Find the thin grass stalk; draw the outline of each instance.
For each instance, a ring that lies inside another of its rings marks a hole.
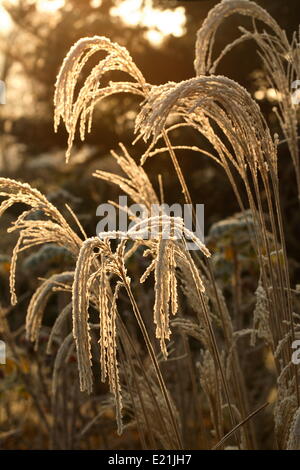
[[[138,353],[137,352],[131,337],[130,336],[128,332],[124,323],[119,315],[118,317],[119,323],[126,338],[135,356],[140,368],[141,372],[149,390],[152,400],[156,407],[158,415],[162,424],[165,433],[168,438],[171,444],[172,440],[168,429],[163,418],[159,404],[155,395],[152,388],[151,384],[145,371],[142,363]]]
[[[235,420],[231,404],[230,395],[225,376],[221,362],[220,356],[217,343],[207,308],[206,304],[203,298],[203,294],[200,290],[198,285],[195,282],[195,285],[199,302],[204,315],[205,324],[208,332],[212,348],[213,354],[213,359],[217,365],[216,370],[220,370],[221,378],[227,402],[231,420],[234,427],[236,425]],[[197,312],[199,324],[201,324],[201,320],[199,312]],[[187,250],[187,257],[190,258],[191,256]],[[239,445],[239,441],[236,435],[238,447]],[[191,262],[191,267],[194,264]]]
[[[245,424],[255,416],[269,405],[269,403],[267,402],[261,406],[256,410],[253,412],[246,418],[241,422],[235,426],[235,428],[230,431],[214,446],[212,450],[215,450],[223,446],[230,436],[235,432],[242,426]]]
[[[283,252],[284,271],[286,283],[286,290],[288,306],[289,318],[290,325],[292,337],[293,342],[295,338],[295,332],[293,316],[292,307],[292,303],[290,286],[289,273],[287,261],[287,255],[285,239],[283,228],[283,224],[281,211],[279,197],[279,189],[278,180],[271,170],[271,175],[272,183],[274,187],[275,201],[276,211],[278,219],[279,232],[280,236],[280,241]],[[293,367],[295,375],[295,379],[296,395],[297,399],[298,407],[300,406],[300,402],[299,379],[298,374],[297,365],[293,363]]]
[[[270,189],[269,182],[264,176],[263,181],[266,192],[269,209],[269,213],[271,220],[272,231],[274,234],[274,239],[275,249],[277,260],[275,268],[277,271],[277,276],[279,277],[280,285],[278,288],[278,293],[279,291],[283,314],[286,321],[291,320],[292,316],[291,307],[287,296],[287,303],[285,300],[287,292],[285,291],[289,290],[289,281],[286,277],[285,272],[286,271],[282,272],[281,263],[281,257],[284,264],[284,270],[286,260],[280,256],[280,251],[278,247],[277,235],[277,231],[273,206],[271,199]],[[285,363],[287,364],[290,359],[290,353],[291,349],[289,343],[285,349]],[[292,336],[292,342],[294,339],[294,330],[292,324],[291,328]],[[273,264],[270,258],[270,252],[268,248],[269,264]],[[281,244],[281,249],[283,252],[283,247]],[[278,213],[277,216],[277,222],[279,222],[278,219]],[[275,193],[276,190],[272,192]],[[288,330],[288,325],[286,327]],[[276,290],[277,293],[277,287]]]

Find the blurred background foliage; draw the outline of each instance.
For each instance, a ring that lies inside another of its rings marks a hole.
[[[149,83],[161,84],[167,81],[182,81],[195,75],[193,64],[196,33],[208,12],[218,1],[209,0],[189,1],[162,0],[0,0],[0,79],[6,83],[7,103],[0,106],[0,175],[28,182],[39,189],[63,212],[66,202],[74,210],[89,236],[94,236],[97,222],[96,209],[99,204],[117,196],[117,189],[92,177],[93,170],[119,171],[109,152],[117,147],[120,141],[129,147],[130,153],[138,160],[145,148],[140,141],[132,148],[134,120],[139,108],[138,99],[123,95],[116,95],[101,103],[95,114],[92,132],[83,144],[77,136],[71,162],[66,166],[64,157],[68,135],[62,125],[56,135],[53,129],[53,99],[55,79],[64,58],[73,43],[82,37],[97,35],[106,36],[126,47]],[[237,266],[241,273],[242,284],[250,296],[244,299],[245,311],[254,305],[253,293],[257,286],[257,267],[250,244],[245,241],[243,220],[233,215],[239,210],[230,185],[222,170],[205,157],[182,150],[178,155],[194,203],[205,203],[205,228],[209,247],[219,253],[214,260],[217,278],[229,296]],[[46,447],[44,434],[36,438],[35,424],[41,417],[32,416],[33,422],[26,421],[28,428],[20,441],[18,436],[20,423],[24,410],[19,401],[27,402],[28,389],[33,391],[35,386],[24,387],[28,373],[28,360],[36,359],[35,379],[41,388],[50,373],[49,359],[42,366],[33,350],[24,339],[24,332],[20,330],[19,343],[21,348],[1,372],[3,379],[0,389],[0,397],[8,386],[15,397],[12,410],[7,409],[16,425],[6,437],[6,429],[0,429],[0,437],[7,447]],[[272,108],[276,105],[276,92],[267,87],[262,66],[253,44],[245,42],[226,56],[217,72],[234,79],[246,87],[258,101],[273,133],[281,133]],[[46,277],[55,272],[72,267],[73,260],[69,260],[65,253],[50,246],[43,249],[20,264],[18,275],[20,302],[11,317],[16,337],[23,322],[25,311],[31,293],[38,283],[37,277]],[[282,189],[282,203],[293,282],[299,274],[300,249],[299,244],[299,209],[293,167],[285,143],[279,146],[280,178]],[[166,202],[184,202],[167,153],[146,161],[147,172],[152,176],[154,187],[158,188],[158,174],[162,174]],[[16,240],[5,232],[13,216],[8,212],[1,218],[0,235],[0,303],[6,313],[10,313],[8,287],[8,279],[11,248]],[[287,31],[289,39],[294,30],[298,29],[300,14],[300,0],[257,0]],[[247,21],[239,16],[231,18],[221,27],[216,39],[216,49],[221,48],[237,35],[238,25],[247,26]],[[200,136],[188,129],[173,134],[174,145],[185,142],[205,149],[207,144]],[[50,305],[48,323],[52,324],[59,306],[56,302]],[[143,298],[146,311],[153,299]],[[134,446],[136,435],[124,446]],[[90,446],[103,445],[97,441]],[[41,369],[45,379],[40,380]]]

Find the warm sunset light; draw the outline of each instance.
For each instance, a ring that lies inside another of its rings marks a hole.
[[[37,2],[37,6],[40,11],[52,13],[57,11],[59,9],[64,6],[65,2],[64,0],[40,0]]]
[[[178,7],[172,10],[168,9],[163,10],[152,7],[152,1],[134,0],[122,0],[117,7],[113,7],[110,11],[111,15],[121,17],[125,24],[132,26],[140,25],[149,28],[149,31],[144,34],[153,45],[160,45],[169,34],[178,37],[183,35],[185,31],[186,16],[184,7]]]

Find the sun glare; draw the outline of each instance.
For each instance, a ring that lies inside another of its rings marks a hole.
[[[64,6],[66,0],[36,0],[36,4],[38,11],[46,13],[56,13],[60,8]],[[13,23],[9,15],[6,11],[1,5],[1,0],[0,1],[0,34],[3,33],[5,34],[11,30]],[[15,0],[9,0],[9,3],[13,4],[16,3]]]
[[[11,29],[12,25],[12,21],[9,15],[4,8],[0,5],[0,34],[8,32]]]
[[[64,6],[65,2],[65,0],[39,0],[37,6],[38,10],[49,13],[54,13],[59,9]]]
[[[112,16],[120,17],[126,25],[136,26],[138,25],[147,27],[148,31],[145,33],[145,37],[154,45],[160,45],[168,35],[172,35],[178,37],[182,36],[185,32],[186,17],[185,15],[185,7],[177,7],[174,9],[167,9],[163,10],[153,7],[152,0],[121,0],[119,4],[115,7],[111,8],[110,12]]]

